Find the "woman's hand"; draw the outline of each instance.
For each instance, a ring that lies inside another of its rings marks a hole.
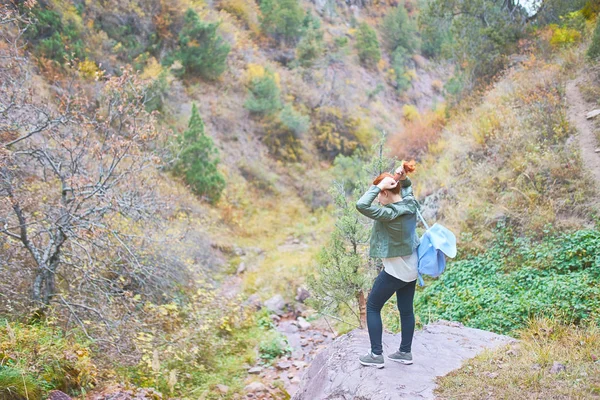
[[[407,175],[404,169],[403,165],[400,165],[394,172],[400,176],[400,180],[405,180],[407,177]]]
[[[382,190],[386,190],[395,188],[397,186],[398,182],[396,182],[393,178],[389,177],[385,177],[377,186],[378,187]]]

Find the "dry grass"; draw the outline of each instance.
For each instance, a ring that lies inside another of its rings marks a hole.
[[[435,193],[439,199],[437,217],[443,219],[445,224],[459,234],[464,233],[461,248],[482,248],[500,219],[508,219],[522,232],[538,236],[549,223],[558,228],[579,228],[589,223],[591,212],[589,203],[594,194],[593,184],[586,177],[577,149],[564,144],[573,133],[566,117],[566,105],[564,101],[564,84],[567,72],[559,65],[533,60],[520,70],[512,72],[469,108],[456,110],[451,123],[446,127],[439,141],[429,146],[429,153],[423,161],[415,177],[417,195],[421,198]]]
[[[488,351],[469,361],[460,369],[440,379],[437,394],[440,399],[585,399],[600,398],[600,330],[599,326],[579,327],[562,325],[548,319],[532,320],[528,327],[520,332],[520,342],[492,351]],[[551,371],[555,362],[562,364],[567,368],[557,373]]]

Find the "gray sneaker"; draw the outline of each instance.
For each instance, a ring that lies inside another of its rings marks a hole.
[[[413,362],[412,354],[409,352],[404,352],[396,351],[395,353],[388,355],[388,359],[404,364],[412,364]]]
[[[371,352],[359,357],[359,360],[362,365],[367,366],[374,366],[378,368],[383,368],[384,366],[384,359],[383,355],[376,355]]]

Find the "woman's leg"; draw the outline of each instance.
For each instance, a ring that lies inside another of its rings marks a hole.
[[[407,284],[396,291],[397,299],[397,305],[400,313],[401,325],[401,341],[400,352],[411,352],[411,348],[415,325],[415,319],[413,309],[413,303],[416,281],[414,281]]]
[[[371,346],[372,353],[378,355],[382,354],[382,321],[380,312],[385,303],[394,293],[403,282],[382,270],[376,279],[367,300],[367,323]]]

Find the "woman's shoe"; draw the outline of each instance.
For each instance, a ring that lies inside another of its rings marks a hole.
[[[388,356],[389,359],[403,364],[413,364],[412,354],[409,352],[402,352],[398,351],[394,353],[389,355]]]
[[[370,352],[365,355],[359,357],[359,360],[362,365],[367,366],[374,366],[378,368],[383,368],[384,366],[384,359],[383,355],[376,355],[371,352]]]

